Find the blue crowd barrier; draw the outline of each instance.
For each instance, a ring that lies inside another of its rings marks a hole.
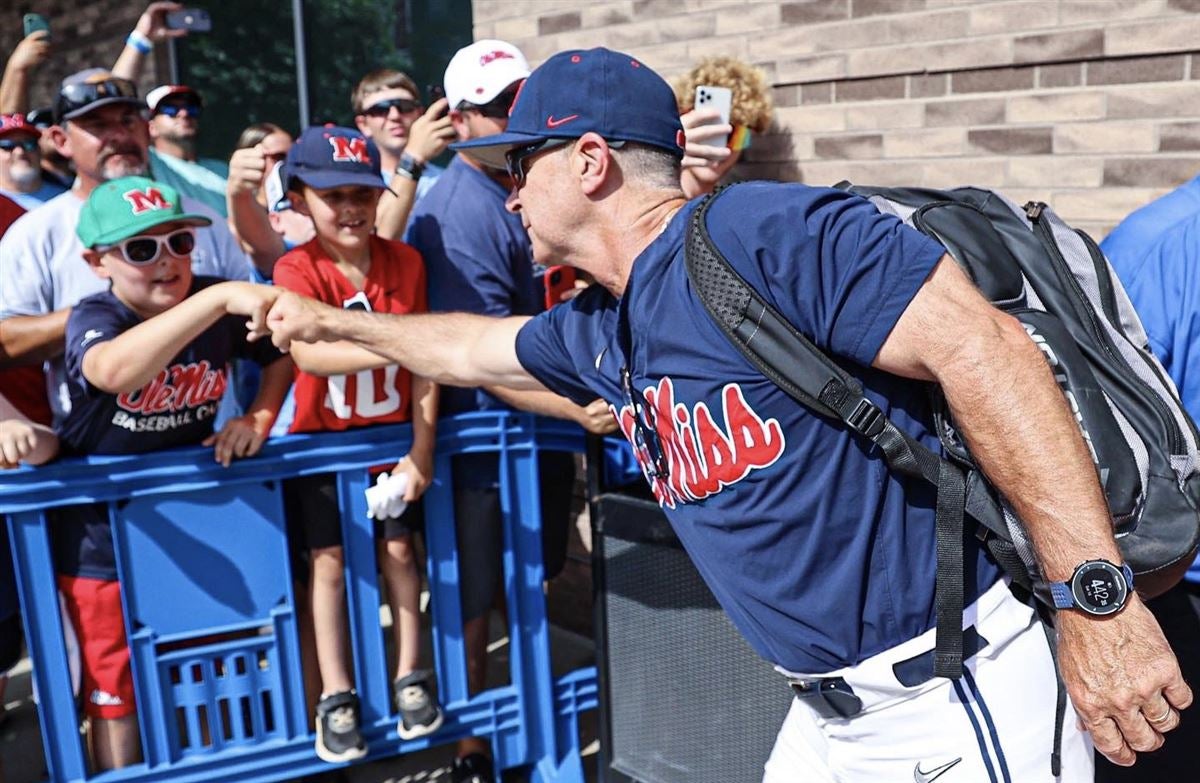
[[[524,414],[476,413],[443,420],[438,427],[436,479],[425,494],[426,540],[433,650],[445,723],[435,735],[406,742],[398,737],[383,635],[379,623],[380,598],[373,533],[364,498],[368,467],[393,462],[411,443],[411,427],[402,425],[331,434],[292,436],[270,441],[258,456],[224,468],[213,461],[212,449],[186,448],[132,457],[74,459],[0,475],[0,513],[7,518],[51,781],[275,781],[331,769],[316,757],[307,717],[280,480],[331,471],[338,474],[353,662],[369,761],[473,736],[490,739],[497,768],[529,767],[533,782],[583,783],[577,715],[597,706],[596,669],[590,666],[553,678],[543,585],[538,467],[538,451],[582,451],[584,433],[574,425]],[[144,760],[128,768],[89,775],[64,641],[46,515],[49,508],[92,502],[107,504],[121,580]],[[465,452],[498,453],[511,673],[510,684],[469,695],[463,645],[450,458]]]

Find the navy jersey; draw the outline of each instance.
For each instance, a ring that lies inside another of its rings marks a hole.
[[[522,365],[549,388],[582,403],[599,395],[610,402],[626,437],[633,441],[635,412],[620,380],[626,366],[643,407],[652,411],[670,476],[651,480],[652,487],[690,556],[737,627],[762,656],[793,672],[819,674],[854,664],[933,628],[936,561],[933,488],[895,476],[862,439],[804,409],[751,366],[711,320],[687,281],[682,240],[694,203],[686,205],[636,260],[624,295],[619,301],[598,286],[531,321],[520,332],[516,348]],[[901,428],[937,450],[927,399],[921,385],[869,368],[886,337],[945,251],[937,244],[878,211],[868,201],[836,190],[755,182],[733,188],[718,200],[707,216],[711,236],[738,271],[792,323],[862,382],[868,394]],[[971,542],[966,554],[968,603],[1000,577],[997,567]],[[629,324],[628,356],[618,335],[621,318]]]
[[[131,454],[200,443],[213,432],[214,419],[229,376],[229,363],[233,357],[249,358],[263,366],[282,356],[267,339],[250,343],[246,338],[245,317],[225,316],[209,327],[172,359],[154,378],[137,391],[113,394],[96,389],[82,374],[82,361],[86,351],[125,332],[144,321],[108,290],[82,299],[73,309],[66,327],[67,384],[72,408],[60,425],[59,436],[66,454]],[[57,569],[62,573],[101,579],[117,579],[110,530],[103,505],[56,509],[56,521],[73,523],[57,525],[54,538]],[[220,282],[219,278],[196,276],[188,295]]]
[[[430,190],[414,207],[405,240],[419,251],[426,265],[430,312],[461,311],[495,316],[532,315],[541,311],[542,290],[534,280],[531,243],[519,217],[505,210],[506,189],[483,173],[456,157]],[[446,415],[474,410],[507,409],[505,405],[483,390],[443,386],[441,390],[439,415]]]

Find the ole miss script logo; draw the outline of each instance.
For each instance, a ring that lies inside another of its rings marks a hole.
[[[667,508],[675,508],[676,504],[699,501],[746,478],[752,470],[766,468],[778,460],[785,450],[785,439],[778,420],[760,417],[746,400],[738,383],[724,385],[721,394],[721,423],[717,422],[706,403],[698,402],[690,410],[685,403],[676,403],[673,382],[666,376],[655,386],[646,387],[643,393],[647,406],[652,409],[659,443],[668,466],[668,476],[651,478],[654,470],[648,455],[637,448],[635,437],[635,413],[629,404],[614,412],[621,430],[630,443],[659,503]]]
[[[354,162],[367,164],[371,162],[367,147],[367,141],[363,138],[358,138],[332,135],[327,138],[333,149],[333,160],[337,162]]]

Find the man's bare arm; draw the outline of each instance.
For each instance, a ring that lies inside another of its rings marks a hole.
[[[599,435],[609,434],[617,429],[617,422],[605,400],[598,399],[586,406],[579,406],[568,399],[547,390],[515,390],[500,386],[487,386],[486,390],[511,407],[521,410],[576,422],[587,431]]]
[[[0,79],[0,113],[27,113],[30,108],[30,84],[33,72],[49,58],[51,52],[50,33],[44,30],[38,30],[21,40],[8,59],[3,75]]]
[[[540,389],[544,388],[522,367],[516,355],[516,334],[529,318],[525,316],[500,318],[464,313],[397,315],[348,310],[333,307],[287,292],[278,299],[268,315],[267,323],[273,342],[284,351],[295,341],[310,343],[325,341],[347,340],[439,384],[473,387],[499,385],[517,389]]]
[[[1121,563],[1096,469],[1074,419],[1041,354],[1018,321],[990,306],[949,256],[944,257],[904,313],[876,357],[875,366],[895,374],[938,382],[976,461],[1025,522],[1047,579],[1066,581],[1082,561],[1099,558]],[[1060,669],[1077,711],[1099,750],[1118,764],[1132,764],[1136,753],[1157,749],[1163,738],[1144,718],[1189,705],[1193,697],[1155,620],[1135,595],[1121,613],[1100,620],[1071,610],[1058,613]],[[1157,727],[1161,733],[1177,726],[1176,715]]]
[[[72,309],[65,308],[44,315],[28,316],[14,316],[0,321],[0,368],[39,363],[63,353],[67,319]]]

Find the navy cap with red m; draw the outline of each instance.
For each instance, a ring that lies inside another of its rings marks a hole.
[[[674,92],[656,72],[630,55],[602,48],[561,52],[553,56],[532,72],[520,89],[512,107],[506,132],[450,145],[495,168],[505,168],[505,154],[510,150],[550,138],[576,138],[593,131],[606,139],[637,142],[665,149],[682,157],[683,134]]]
[[[282,177],[287,189],[297,188],[297,180],[312,188],[323,189],[351,185],[361,185],[385,190],[387,186],[380,173],[380,155],[376,146],[356,130],[344,127],[328,125],[308,127],[300,136],[289,150],[283,168]]]

